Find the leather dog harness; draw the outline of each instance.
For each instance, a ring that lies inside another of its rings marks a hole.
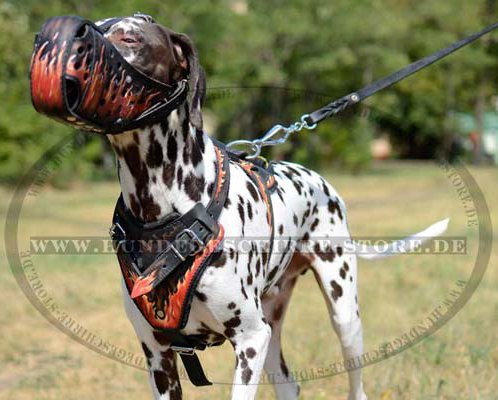
[[[170,335],[172,349],[180,354],[190,380],[197,386],[211,385],[203,371],[195,350],[203,350],[208,346],[197,337],[192,335],[188,336],[180,333],[187,323],[191,305],[197,285],[205,269],[220,253],[219,245],[223,239],[224,229],[218,220],[228,195],[230,175],[229,170],[229,161],[239,164],[256,186],[267,209],[267,220],[271,233],[266,250],[269,258],[272,252],[274,231],[273,226],[273,213],[270,194],[275,187],[275,179],[270,168],[265,168],[257,163],[245,160],[243,154],[227,153],[223,144],[216,141],[215,146],[217,162],[215,183],[212,198],[206,207],[198,203],[184,215],[172,213],[160,221],[145,224],[136,219],[125,206],[122,196],[118,199],[115,209],[110,234],[113,241],[126,287],[135,304],[152,328]]]
[[[194,337],[180,334],[180,330],[186,325],[196,286],[203,272],[213,258],[224,234],[223,226],[217,222],[227,197],[229,188],[229,176],[228,157],[224,149],[215,146],[217,160],[215,184],[211,200],[206,207],[199,203],[183,215],[172,213],[160,221],[145,224],[136,219],[127,209],[121,196],[116,205],[110,232],[126,287],[135,304],[152,328],[168,333],[171,337],[171,348],[179,353],[191,381],[197,386],[210,384],[203,371],[195,351],[204,349],[206,345]]]

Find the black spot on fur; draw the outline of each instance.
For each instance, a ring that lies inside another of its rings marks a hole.
[[[209,196],[212,196],[214,191],[214,182],[213,182],[208,185],[207,192]]]
[[[315,230],[319,223],[319,219],[317,219],[319,218],[315,219],[313,223],[311,224],[310,229],[312,232],[315,231]]]
[[[330,197],[330,190],[329,192],[328,186],[324,180],[322,178],[322,189],[326,196],[329,197]]]
[[[195,291],[195,295],[200,301],[205,302],[207,301],[207,297],[206,294],[203,293],[198,291]]]
[[[328,209],[331,214],[337,213],[338,217],[342,222],[343,218],[342,212],[340,208],[339,203],[338,201],[334,201],[330,199],[329,200],[328,205]]]
[[[266,265],[268,260],[269,255],[267,251],[263,251],[262,254],[262,261],[263,265]]]
[[[167,155],[169,160],[171,164],[175,163],[177,159],[178,147],[177,142],[174,136],[175,135],[170,135],[167,142]]]
[[[165,346],[169,346],[171,342],[171,340],[170,336],[162,332],[154,330],[153,333],[153,335],[155,339],[160,345]]]
[[[221,268],[221,267],[225,266],[227,259],[226,254],[223,252],[221,252],[215,260],[211,265],[217,268]]]
[[[160,167],[163,163],[163,152],[162,147],[158,141],[155,138],[151,131],[150,138],[150,142],[146,157],[146,162],[149,168],[156,168]]]
[[[248,361],[246,357],[244,352],[242,350],[239,355],[239,358],[241,362],[241,364],[240,362],[241,368],[247,368],[248,365]]]
[[[196,139],[197,145],[198,145],[201,152],[204,152],[205,150],[205,146],[203,134],[202,130],[196,129]]]
[[[247,367],[242,372],[242,381],[244,384],[248,384],[249,383],[252,376],[252,371],[251,369]]]
[[[240,279],[241,287],[241,292],[244,296],[247,301],[248,297],[248,296],[245,290],[244,284],[242,278]]]
[[[250,347],[248,349],[247,347],[246,354],[249,359],[250,359],[254,358],[257,353],[256,352],[254,348]]]
[[[205,180],[203,176],[198,177],[191,173],[185,178],[185,190],[188,195],[190,199],[196,202],[199,202],[201,198],[201,194],[204,192],[205,186]]]
[[[316,203],[315,203],[312,210],[312,214],[318,214],[318,207]]]
[[[299,183],[299,182],[294,181],[292,182],[299,195],[303,194],[302,193],[302,188],[300,184]]]
[[[251,243],[251,248],[248,253],[248,271],[250,271],[250,269],[254,255],[254,243]]]
[[[169,131],[169,124],[166,118],[160,122],[160,128],[163,135],[164,136],[166,136]]]
[[[163,168],[162,178],[165,185],[169,188],[171,188],[173,182],[174,174],[175,170],[173,165],[168,166]]]
[[[197,144],[199,143],[195,143],[192,147],[191,156],[191,160],[194,167],[195,167],[202,161],[203,155],[203,154],[199,145]]]
[[[177,377],[177,374],[173,350],[169,349],[165,350],[167,351],[162,351],[161,354],[161,367],[164,372],[169,376],[167,377]]]
[[[240,317],[236,316],[234,317],[233,317],[229,320],[224,322],[224,326],[227,328],[234,328],[240,325],[241,323]]]
[[[234,302],[230,302],[232,303],[229,303],[227,307],[229,308],[227,309],[233,309],[237,306],[236,305]]]
[[[330,246],[331,245],[327,245],[323,252],[320,248],[320,247],[319,243],[315,243],[314,248],[315,253],[318,257],[324,261],[329,261],[329,262],[333,261],[335,257],[335,253]]]
[[[241,321],[239,317],[235,316],[229,320],[224,322],[225,329],[224,333],[226,337],[230,338],[234,336],[235,336],[235,330],[234,328],[240,325]]]
[[[180,189],[181,189],[183,182],[183,168],[180,166],[179,165],[177,172],[177,184]]]
[[[153,356],[153,355],[149,348],[148,347],[144,342],[141,343],[143,351],[146,357],[148,366],[150,367],[151,363],[150,359],[151,360]]]
[[[274,267],[276,268],[273,268],[270,272],[268,276],[268,282],[271,282],[275,276],[278,271],[278,267]]]
[[[244,211],[243,204],[239,202],[237,206],[238,212],[241,220],[243,226],[245,222],[245,216]]]
[[[252,207],[250,202],[247,202],[247,206],[248,216],[249,220],[252,220],[253,216],[253,212]]]
[[[341,286],[334,280],[331,281],[332,290],[331,294],[334,301],[335,301],[343,295],[343,290]]]
[[[279,234],[282,235],[283,235],[283,232],[284,228],[282,224],[281,223],[278,229]]]
[[[167,392],[169,388],[169,379],[165,372],[157,370],[156,369],[153,373],[154,381],[158,391],[161,395]]]
[[[284,198],[283,197],[282,190],[279,188],[277,188],[276,191],[277,194],[281,201],[281,202],[285,204]]]
[[[256,202],[259,201],[259,196],[254,184],[252,182],[248,181],[247,180],[246,185],[248,190],[251,196]]]
[[[291,166],[289,166],[287,167],[289,171],[290,171],[294,174],[298,176],[301,176],[301,173],[296,169]]]

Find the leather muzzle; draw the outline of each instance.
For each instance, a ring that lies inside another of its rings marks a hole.
[[[57,120],[87,131],[112,134],[119,133],[159,122],[185,101],[188,89],[187,80],[183,80],[172,86],[163,83],[148,77],[129,64],[112,44],[104,36],[104,31],[92,22],[75,16],[62,16],[49,19],[43,26],[36,38],[30,73],[32,102],[37,111]]]

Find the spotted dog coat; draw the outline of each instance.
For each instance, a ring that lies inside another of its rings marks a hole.
[[[315,245],[310,252],[301,253],[296,250],[296,239],[305,241],[313,237],[349,237],[344,203],[333,188],[320,175],[299,165],[279,161],[273,166],[277,189],[271,194],[274,216],[274,238],[279,247],[271,256],[256,245],[256,238],[268,238],[272,229],[267,220],[267,207],[260,192],[239,163],[230,163],[230,191],[219,220],[225,229],[225,238],[248,238],[248,249],[228,248],[207,268],[198,284],[187,325],[181,332],[187,335],[197,335],[209,343],[218,343],[227,339],[234,348],[236,359],[232,395],[233,400],[254,399],[262,369],[276,378],[275,390],[278,399],[296,399],[300,389],[293,380],[282,354],[280,340],[282,325],[293,289],[300,274],[311,268],[325,297],[333,326],[341,342],[344,357],[349,359],[362,354],[362,335],[357,292],[357,264],[355,255],[346,253],[340,245]],[[216,157],[213,142],[202,130],[199,99],[195,91],[188,101],[172,113],[161,124],[108,137],[117,157],[119,179],[125,203],[134,216],[146,222],[156,221],[172,212],[185,213],[197,203],[208,204],[214,186]],[[191,44],[187,38],[136,18],[126,18],[117,24],[106,34],[128,61],[157,79],[168,81],[181,77],[182,69],[188,68],[191,80],[196,61]],[[127,314],[135,329],[148,363],[151,386],[155,399],[180,399],[182,395],[176,364],[176,358],[166,335],[151,328],[136,307],[124,286],[124,299]],[[349,399],[366,399],[362,386],[360,370],[349,371],[350,390]],[[190,87],[199,90],[199,82],[191,82]]]

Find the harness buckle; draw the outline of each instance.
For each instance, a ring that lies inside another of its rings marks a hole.
[[[203,241],[199,238],[195,232],[190,229],[186,228],[177,236],[177,238],[181,238],[181,236],[185,234],[186,235],[197,245],[189,254],[190,256],[195,255],[204,249],[205,245]]]
[[[125,238],[126,236],[126,232],[118,222],[116,222],[112,224],[109,230],[109,234],[112,239],[114,239],[114,237],[116,234],[116,228],[118,228],[121,233],[122,237]]]
[[[169,249],[175,253],[175,254],[182,262],[186,260],[186,258],[178,249],[175,245],[179,242],[183,249],[186,245],[190,247],[190,243],[194,243],[196,246],[192,249],[188,248],[188,256],[192,256],[197,254],[202,251],[205,247],[204,243],[198,236],[194,231],[188,228],[183,229],[177,236],[174,242],[170,244]],[[185,244],[184,240],[188,238],[190,241]]]
[[[189,355],[191,356],[195,354],[195,348],[176,346],[171,346],[170,348],[174,351],[182,355]]]

